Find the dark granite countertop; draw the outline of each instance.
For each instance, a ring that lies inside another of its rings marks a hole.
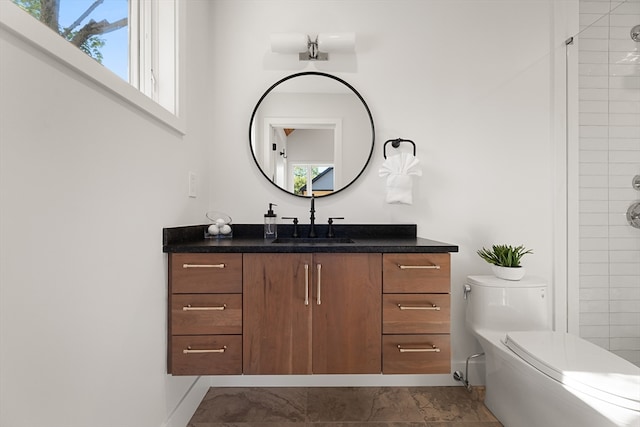
[[[351,253],[429,253],[458,252],[458,246],[418,237],[416,224],[398,225],[376,225],[372,224],[358,225],[334,225],[335,237],[351,239],[350,243],[331,243],[323,242],[323,237],[327,235],[327,224],[316,225],[317,239],[305,239],[309,232],[309,225],[299,225],[299,233],[302,237],[299,241],[283,243],[274,243],[270,240],[263,239],[263,224],[233,224],[233,238],[204,238],[208,225],[198,225],[163,229],[163,252],[168,253],[280,253],[301,252],[305,253],[316,252]],[[291,238],[294,226],[287,224],[279,224],[278,229],[278,238]]]

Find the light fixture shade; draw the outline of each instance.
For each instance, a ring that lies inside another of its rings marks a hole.
[[[273,53],[296,54],[307,50],[307,42],[308,40],[307,35],[300,33],[277,33],[270,35],[271,50]]]
[[[351,32],[347,32],[343,33],[322,33],[318,34],[318,49],[323,52],[340,53],[351,53],[355,51],[355,33]]]

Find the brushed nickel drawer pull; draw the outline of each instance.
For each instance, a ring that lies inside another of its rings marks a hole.
[[[322,268],[321,264],[317,264],[317,305],[321,305],[321,268]]]
[[[400,310],[424,310],[439,311],[442,309],[434,303],[432,306],[408,306],[400,304],[396,304]]]
[[[222,306],[202,307],[194,307],[189,304],[189,305],[182,307],[183,311],[221,311],[226,309],[227,305],[223,304]]]
[[[305,263],[304,267],[305,271],[305,298],[304,303],[307,307],[309,304],[309,265]]]
[[[439,348],[434,345],[430,348],[404,348],[400,345],[397,346],[397,347],[400,353],[409,352],[440,352],[440,348]]]
[[[184,269],[191,268],[218,268],[222,269],[226,267],[224,263],[218,264],[188,264],[186,263],[182,265]]]
[[[186,348],[188,349],[183,349],[183,354],[193,354],[214,353],[224,353],[228,347],[224,346],[219,349],[208,349],[196,350],[192,350],[190,346]]]
[[[398,264],[398,267],[403,270],[408,269],[437,269],[439,270],[441,268],[440,265],[404,265]]]

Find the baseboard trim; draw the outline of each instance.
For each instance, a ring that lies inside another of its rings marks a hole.
[[[203,376],[197,378],[192,385],[187,391],[171,414],[170,413],[167,420],[162,427],[186,427],[205,395],[210,387],[210,382],[209,377],[201,377]]]
[[[382,387],[389,386],[446,386],[461,385],[453,379],[452,374],[418,375],[381,375],[371,374],[349,375],[319,375],[254,375],[232,376],[212,376],[210,384],[213,387],[363,387],[378,386]]]

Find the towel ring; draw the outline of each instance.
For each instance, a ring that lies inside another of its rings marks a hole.
[[[416,147],[415,143],[411,140],[399,138],[395,139],[391,139],[386,141],[383,147],[383,154],[385,159],[387,158],[386,151],[386,147],[388,143],[391,143],[393,148],[398,148],[401,142],[408,142],[412,144],[413,146],[413,155],[416,156]]]

